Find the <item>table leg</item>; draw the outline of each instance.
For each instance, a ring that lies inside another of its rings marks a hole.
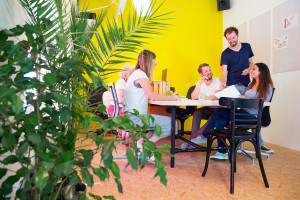
[[[170,153],[174,156],[175,156],[175,140],[176,122],[175,124],[176,120],[176,106],[172,106],[172,113],[171,128],[171,146]],[[171,158],[171,168],[174,168],[175,157],[172,157]]]

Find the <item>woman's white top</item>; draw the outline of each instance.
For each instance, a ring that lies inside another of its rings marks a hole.
[[[147,95],[141,86],[134,83],[134,81],[135,81],[142,78],[149,80],[147,76],[143,70],[137,69],[130,76],[127,81],[124,91],[124,111],[128,111],[132,112],[134,108],[135,109],[138,110],[140,115],[147,114],[148,106],[148,97]]]

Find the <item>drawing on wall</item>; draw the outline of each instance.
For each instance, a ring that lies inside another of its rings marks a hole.
[[[294,14],[288,16],[284,18],[283,18],[282,22],[282,26],[283,30],[286,30],[297,27],[298,25],[298,13],[294,13]]]
[[[284,35],[282,36],[281,36],[277,38],[274,39],[274,50],[278,50],[286,48],[288,48],[288,35]]]

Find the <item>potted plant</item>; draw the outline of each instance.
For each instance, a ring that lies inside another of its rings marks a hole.
[[[24,8],[29,18],[27,24],[10,29],[0,31],[0,96],[0,149],[1,161],[0,176],[1,184],[0,193],[1,199],[9,198],[13,191],[13,185],[19,182],[15,197],[22,199],[57,199],[64,184],[67,189],[63,191],[66,197],[74,195],[76,185],[85,182],[89,188],[93,186],[93,175],[104,181],[110,177],[109,171],[111,171],[118,188],[122,192],[119,167],[112,159],[112,154],[115,149],[116,139],[107,139],[104,135],[118,125],[131,129],[136,133],[132,138],[138,138],[147,127],[147,123],[141,128],[132,127],[127,117],[117,117],[104,120],[84,113],[91,111],[87,101],[86,87],[95,88],[101,85],[106,88],[105,78],[115,71],[111,67],[132,58],[124,55],[129,52],[136,52],[142,46],[147,35],[160,33],[168,24],[161,22],[168,13],[157,15],[157,11],[161,5],[156,6],[155,1],[144,18],[139,18],[135,12],[128,16],[125,23],[123,16],[118,24],[114,19],[107,22],[107,27],[102,23],[106,16],[108,10],[103,9],[92,26],[87,25],[86,16],[77,17],[78,11],[74,5],[69,13],[65,13],[66,3],[70,1],[54,0],[41,1],[31,0],[18,0]],[[166,173],[160,161],[162,153],[169,154],[159,149],[152,143],[145,138],[145,150],[138,166],[136,156],[138,150],[133,142],[134,151],[128,148],[126,152],[133,169],[143,168],[147,162],[147,155],[154,153],[157,158],[157,172],[155,176],[159,176],[162,183],[166,185]],[[99,135],[92,134],[90,124],[91,120],[99,123],[104,132]],[[83,147],[83,142],[88,135],[93,138],[93,142],[97,145],[97,149],[88,149]],[[96,152],[101,154],[100,167],[92,167],[91,162]],[[10,38],[26,34],[27,39],[14,43]],[[101,103],[98,107],[100,112],[104,112],[105,108]],[[18,164],[17,168],[10,169],[11,164]],[[151,120],[150,116],[145,116],[145,122]],[[88,194],[94,198],[102,198],[92,194]],[[34,72],[34,77],[27,76]],[[93,36],[97,44],[91,40]],[[58,182],[62,183],[56,188]],[[164,145],[163,149],[169,148]],[[83,135],[78,134],[83,131]]]

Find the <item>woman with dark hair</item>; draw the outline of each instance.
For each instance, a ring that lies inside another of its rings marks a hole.
[[[253,67],[251,71],[250,76],[252,78],[252,82],[247,87],[245,95],[240,95],[239,98],[251,98],[249,99],[258,98],[262,98],[265,102],[269,102],[272,95],[273,87],[273,82],[271,78],[269,69],[267,65],[263,63],[256,63]],[[224,127],[228,125],[230,118],[230,108],[218,108],[213,114],[211,118],[209,123],[203,133],[204,136],[207,137],[206,131],[210,129],[224,129]],[[216,154],[209,158],[222,159],[229,159],[225,150],[219,150]],[[254,109],[249,109],[246,111],[244,110],[236,112],[247,112],[253,114],[258,112]],[[223,142],[218,140],[218,147],[224,147]]]
[[[179,98],[178,94],[173,94],[169,96],[163,95],[154,94],[152,90],[150,85],[149,78],[152,77],[153,71],[156,64],[156,55],[152,52],[148,50],[144,50],[139,54],[137,63],[135,69],[130,76],[127,81],[124,91],[124,110],[132,112],[135,108],[141,116],[146,115],[148,110],[148,100],[164,101],[171,100],[178,100]],[[151,121],[150,127],[154,127],[154,123],[158,124],[161,128],[161,135],[159,136],[155,133],[151,136],[150,136],[149,140],[155,143],[162,138],[169,136],[171,133],[171,118],[169,117],[157,115],[152,114],[155,120],[153,124]],[[143,124],[140,118],[136,116],[130,114],[126,116],[137,125],[142,126]],[[142,139],[138,143],[138,147],[141,147]]]

